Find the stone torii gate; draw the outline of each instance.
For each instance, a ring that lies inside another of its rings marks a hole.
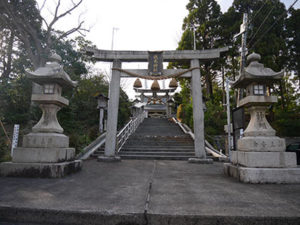
[[[228,47],[206,50],[184,50],[164,51],[160,52],[161,62],[190,61],[191,68],[186,70],[179,69],[171,69],[161,70],[158,76],[163,74],[165,78],[169,75],[181,73],[181,77],[191,77],[192,81],[193,112],[194,124],[194,131],[195,139],[194,143],[195,153],[195,158],[191,159],[192,162],[206,163],[210,163],[212,160],[206,159],[204,129],[204,118],[201,81],[200,64],[206,61],[216,59],[220,57],[220,53],[228,51]],[[122,70],[122,62],[149,62],[149,51],[119,51],[101,50],[93,48],[85,48],[84,53],[96,61],[113,62],[112,75],[109,87],[108,118],[107,119],[107,132],[106,137],[105,152],[103,160],[112,161],[117,161],[121,159],[116,154],[116,148],[117,126],[119,101],[120,85],[120,77],[133,77],[129,74],[138,74],[145,77],[149,75],[149,70],[141,69]]]

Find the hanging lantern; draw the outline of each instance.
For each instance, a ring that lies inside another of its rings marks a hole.
[[[142,84],[139,78],[137,78],[134,83],[133,87],[136,88],[141,88],[142,86]]]
[[[159,84],[157,80],[154,80],[153,84],[152,82],[151,90],[155,91],[159,91],[160,89],[160,88]]]
[[[175,78],[172,78],[172,79],[169,84],[169,87],[172,88],[177,88],[178,86],[177,82]]]

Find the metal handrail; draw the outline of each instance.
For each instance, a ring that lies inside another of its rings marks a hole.
[[[117,152],[119,152],[121,148],[125,143],[129,136],[136,130],[139,125],[144,119],[146,115],[144,111],[143,113],[132,119],[118,132],[117,137]],[[82,152],[76,157],[78,159],[85,160],[99,148],[105,144],[106,138],[106,133],[104,133],[100,136],[94,141],[84,148]]]
[[[227,158],[227,156],[220,151],[216,150],[206,139],[205,141],[205,147],[206,151],[212,154],[217,157]],[[185,134],[189,134],[194,141],[195,139],[195,138],[194,134],[190,128],[187,125],[180,122],[176,119],[177,118],[172,117],[172,120],[182,129]]]
[[[117,137],[117,149],[116,147],[117,153],[121,150],[121,149],[131,134],[134,133],[137,128],[144,119],[146,114],[144,113],[146,112],[143,112],[135,118],[131,119],[118,134]]]
[[[77,155],[76,159],[79,159],[84,160],[88,158],[89,158],[89,156],[104,144],[106,139],[106,132],[102,134],[95,140],[83,149],[83,151],[78,155]]]

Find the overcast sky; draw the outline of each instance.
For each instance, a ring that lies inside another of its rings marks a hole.
[[[114,27],[119,29],[115,31],[114,38],[114,44],[113,48],[116,50],[175,50],[182,33],[182,25],[184,17],[188,14],[186,7],[189,0],[84,0],[81,6],[71,15],[61,20],[61,23],[57,24],[56,29],[66,30],[77,25],[78,14],[82,14],[81,19],[85,21],[85,28],[91,28],[85,39],[91,40],[99,49],[111,49],[112,43],[112,31]],[[232,3],[232,0],[218,0],[222,11],[225,12]],[[41,11],[44,15],[54,10],[53,5],[56,0],[48,0],[48,5]],[[98,63],[97,67],[102,69],[108,72],[109,68],[109,64],[105,63]],[[135,64],[133,65],[124,65],[124,68],[134,67],[137,68],[145,68],[146,64]],[[127,91],[131,98],[135,97],[130,83],[130,87]],[[63,0],[62,10],[68,7],[69,0]],[[295,0],[285,0],[287,7],[292,4]],[[300,5],[299,1],[296,5],[298,9]],[[42,3],[42,0],[37,1]]]
[[[182,30],[181,30],[184,17],[188,14],[186,7],[189,0],[83,0],[82,5],[77,9],[75,13],[83,13],[82,18],[85,22],[85,28],[91,27],[90,32],[85,37],[95,43],[99,49],[110,49],[112,41],[112,31],[113,27],[120,28],[115,32],[114,45],[114,49],[123,50],[168,50],[176,48],[181,36]],[[74,14],[66,18],[62,19],[59,27],[67,28],[76,25],[76,17]],[[218,0],[223,12],[232,4],[232,0]],[[285,0],[286,5],[288,6],[295,0]],[[64,5],[71,1],[63,0]],[[56,0],[47,0],[51,3]],[[299,1],[296,6],[300,5]],[[62,6],[67,8],[67,5]]]

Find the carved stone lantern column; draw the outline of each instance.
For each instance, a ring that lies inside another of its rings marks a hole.
[[[244,133],[244,137],[238,140],[237,147],[237,151],[232,152],[232,164],[224,164],[225,174],[238,178],[240,181],[248,183],[295,183],[300,182],[300,170],[297,166],[295,153],[289,152],[285,152],[285,140],[276,136],[275,130],[271,127],[266,118],[266,111],[269,105],[277,102],[277,96],[271,96],[267,90],[269,86],[283,77],[283,71],[277,73],[270,69],[263,66],[263,64],[259,63],[260,55],[253,53],[247,57],[248,65],[237,80],[232,86],[235,88],[241,88],[246,90],[246,96],[239,100],[238,107],[246,107],[250,113],[251,117],[249,124]]]
[[[62,177],[73,172],[80,170],[81,166],[81,160],[75,160],[75,149],[69,147],[69,137],[63,134],[63,129],[60,125],[57,119],[57,112],[64,106],[68,106],[69,102],[66,98],[62,97],[62,88],[72,88],[76,86],[77,82],[72,81],[61,65],[60,66],[61,57],[56,54],[52,54],[49,58],[49,62],[43,67],[38,68],[36,71],[26,71],[28,78],[42,86],[43,92],[38,94],[32,93],[32,101],[38,104],[42,111],[42,116],[39,122],[32,128],[32,132],[24,136],[23,141],[23,146],[15,149],[12,158],[12,162],[4,163],[0,164],[0,174],[7,176],[44,177]]]

